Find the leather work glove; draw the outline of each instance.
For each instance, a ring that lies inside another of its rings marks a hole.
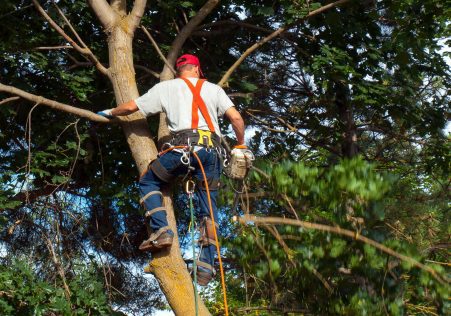
[[[100,115],[109,119],[113,119],[115,117],[112,114],[112,109],[105,109],[107,110],[100,111],[96,113],[96,114]]]
[[[247,160],[251,160],[251,161],[255,160],[254,154],[252,152],[246,145],[236,145],[238,146],[234,146],[233,150],[231,151],[231,155],[233,156],[242,157],[244,156]]]

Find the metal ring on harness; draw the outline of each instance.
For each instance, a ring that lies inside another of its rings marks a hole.
[[[225,168],[229,166],[229,161],[226,157],[226,159],[224,159],[223,163],[223,167],[225,167]]]
[[[185,165],[189,165],[190,160],[189,158],[189,154],[188,156],[187,152],[184,152],[180,158],[180,161]]]

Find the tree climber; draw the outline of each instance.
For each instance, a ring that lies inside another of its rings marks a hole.
[[[162,204],[161,186],[167,183],[171,183],[177,176],[184,175],[191,171],[197,183],[196,193],[199,204],[198,218],[201,223],[201,235],[199,242],[201,249],[200,257],[197,263],[197,279],[199,285],[205,285],[215,276],[214,263],[216,253],[215,240],[205,184],[198,161],[190,154],[190,150],[196,152],[205,171],[209,189],[213,216],[217,227],[218,220],[216,203],[222,166],[220,158],[223,152],[220,142],[221,135],[218,123],[218,116],[225,115],[230,121],[236,136],[238,145],[232,150],[232,154],[243,154],[248,151],[244,143],[244,121],[232,102],[221,87],[199,78],[203,77],[198,57],[186,53],[176,60],[177,78],[159,83],[152,87],[147,93],[136,99],[120,105],[115,108],[102,111],[97,114],[107,117],[121,116],[130,114],[139,110],[146,116],[162,112],[166,113],[168,126],[171,132],[170,139],[165,145],[171,148],[178,147],[167,152],[161,151],[157,159],[151,162],[147,171],[141,178],[139,182],[141,203],[145,207],[150,226],[153,232],[147,240],[143,241],[139,248],[143,251],[156,252],[171,246],[174,234],[168,225],[165,208]]]

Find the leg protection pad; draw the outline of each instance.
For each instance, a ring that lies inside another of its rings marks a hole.
[[[159,191],[152,191],[148,193],[141,198],[139,202],[141,204],[139,205],[144,205],[145,200],[149,198],[154,195],[160,195],[161,199],[163,199],[163,196],[161,192]]]
[[[151,217],[154,213],[161,211],[167,212],[166,211],[166,210],[164,206],[160,207],[157,207],[151,210],[146,211],[145,216],[147,218]]]
[[[157,207],[153,209],[149,210],[147,210],[144,203],[146,199],[150,198],[152,196],[156,195],[160,195],[161,199],[163,199],[163,196],[161,192],[159,191],[152,191],[148,193],[140,199],[140,204],[143,205],[146,210],[145,217],[148,218],[155,213],[161,211],[166,211],[165,207],[161,206],[162,207]]]
[[[208,244],[215,245],[216,244],[214,231],[213,224],[212,220],[208,217],[204,217],[201,222],[200,229],[200,237],[198,241],[201,246],[205,246],[210,245]],[[216,232],[217,231],[219,230],[219,226],[216,222],[215,224],[216,228]]]

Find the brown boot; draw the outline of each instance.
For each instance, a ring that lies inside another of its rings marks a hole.
[[[154,234],[152,234],[149,239],[143,241],[139,247],[139,250],[144,251],[156,252],[169,247],[172,245],[173,241],[173,235],[166,231],[159,234],[160,235]]]
[[[197,271],[196,275],[197,279],[197,284],[201,286],[205,286],[214,278],[216,274],[214,269],[211,265],[201,261],[197,260],[196,259]],[[191,267],[190,271],[191,273],[192,271],[192,267]]]

